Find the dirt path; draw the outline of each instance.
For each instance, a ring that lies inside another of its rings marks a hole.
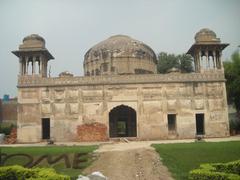
[[[155,152],[153,148],[150,147],[148,143],[137,146],[133,143],[115,143],[117,144],[105,145],[101,146],[97,152],[98,158],[91,166],[85,169],[84,173],[89,174],[95,171],[99,171],[109,178],[109,180],[164,180],[168,180],[172,179],[170,174],[165,166],[163,166],[160,160],[159,155]]]

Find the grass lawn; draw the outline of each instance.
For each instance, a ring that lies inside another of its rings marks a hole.
[[[96,148],[97,150],[97,146],[47,146],[43,147],[0,147],[1,153],[4,153],[8,155],[13,154],[17,154],[22,153],[31,155],[34,159],[34,163],[40,156],[45,155],[51,155],[53,160],[57,157],[63,154],[67,154],[69,158],[69,161],[72,167],[75,152],[76,153],[89,153],[86,155],[84,155],[78,158],[78,160],[82,160],[85,162],[79,162],[80,169],[68,168],[66,167],[63,159],[62,159],[58,162],[51,165],[48,164],[46,158],[37,165],[37,167],[49,167],[53,168],[59,173],[68,175],[72,177],[77,177],[85,167],[87,167],[92,161],[92,154],[91,154]],[[15,165],[13,164],[23,165],[27,162],[29,161],[28,158],[21,156],[16,156],[7,160],[4,165]]]
[[[169,170],[172,174],[175,179],[185,180],[188,176],[189,171],[193,169],[198,168],[200,164],[205,163],[227,162],[240,159],[240,141],[232,141],[230,142],[200,142],[190,143],[168,144],[154,144],[152,145],[160,155],[162,159],[163,164],[167,166]]]

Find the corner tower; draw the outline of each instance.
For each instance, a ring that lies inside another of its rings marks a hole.
[[[19,46],[19,50],[13,51],[11,52],[14,54],[18,57],[19,57],[19,76],[30,76],[47,77],[47,65],[49,60],[54,59],[54,58],[50,53],[45,47],[45,40],[40,36],[36,34],[33,34],[28,36],[23,39],[23,43]]]
[[[187,54],[189,54],[194,57],[195,71],[195,72],[199,73],[207,71],[223,70],[223,67],[221,58],[222,54],[222,50],[230,44],[222,43],[221,44],[220,38],[217,38],[216,33],[209,29],[205,28],[197,32],[195,36],[195,42],[188,51]]]

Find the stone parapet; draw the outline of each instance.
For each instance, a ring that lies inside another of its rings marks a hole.
[[[196,82],[225,82],[224,72],[220,71],[218,72],[193,73],[187,73],[183,74],[179,73],[165,74],[133,75],[120,75],[104,76],[82,77],[83,76],[75,77],[61,77],[43,78],[35,76],[19,76],[18,81],[18,88],[25,87],[33,87],[60,86],[65,85],[63,86],[82,85],[100,85],[123,84],[135,84],[158,83],[173,83]]]

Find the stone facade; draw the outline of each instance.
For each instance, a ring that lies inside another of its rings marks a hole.
[[[224,137],[229,135],[228,112],[227,105],[225,81],[224,75],[222,67],[214,69],[184,74],[180,73],[158,74],[144,74],[118,74],[98,75],[94,74],[90,76],[80,77],[69,76],[51,77],[20,74],[18,78],[18,142],[39,142],[45,139],[52,138],[57,141],[83,141],[106,140],[113,137],[131,137],[142,140],[194,138],[198,133],[202,134],[206,137]],[[20,50],[13,52],[22,57]],[[49,123],[49,127],[44,125],[45,119]],[[115,114],[111,115],[114,109]],[[40,73],[45,71],[40,69]]]

